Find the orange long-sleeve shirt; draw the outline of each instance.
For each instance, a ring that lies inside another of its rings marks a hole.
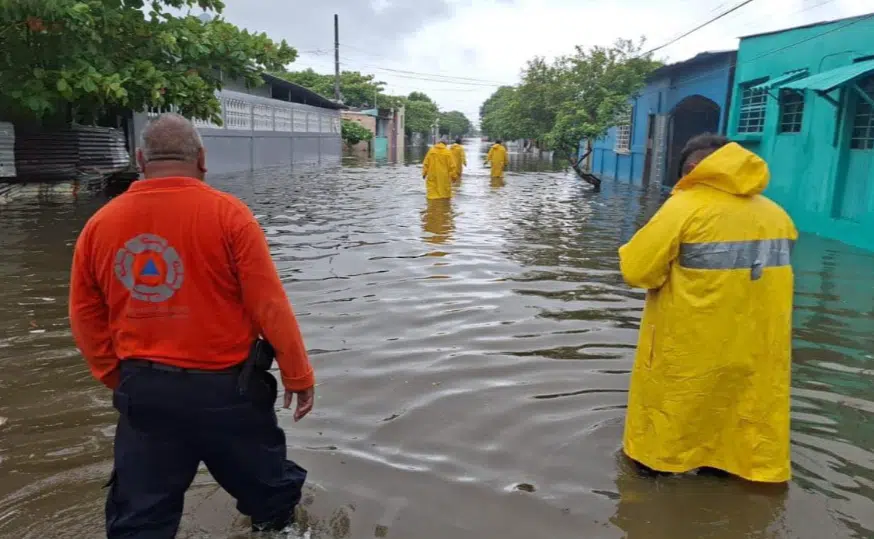
[[[228,368],[244,360],[254,339],[263,334],[275,348],[283,384],[288,390],[304,390],[314,385],[314,376],[300,330],[272,260],[264,234],[248,207],[237,199],[193,178],[163,178],[138,181],[125,193],[104,206],[87,222],[76,243],[71,274],[69,312],[74,339],[88,362],[94,376],[113,389],[117,384],[119,360],[141,358],[180,367],[211,370]]]

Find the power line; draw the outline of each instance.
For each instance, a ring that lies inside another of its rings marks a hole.
[[[492,87],[502,86],[508,84],[500,84],[496,81],[491,81],[466,77],[455,77],[434,73],[428,73],[379,67],[366,64],[359,64],[362,66],[397,73],[393,76],[405,79],[444,84],[452,84],[475,87],[471,89],[461,88],[442,88],[434,90],[443,91],[472,92],[477,91],[476,87]],[[843,25],[759,55],[746,61],[750,62],[783,51],[828,34],[839,31],[863,21],[874,17],[874,13],[854,19]],[[726,15],[731,13],[752,2],[754,0],[747,0],[739,4],[669,42],[654,49],[647,54],[668,46]],[[685,81],[689,82],[707,77],[726,68],[717,68],[702,73]],[[792,14],[793,15],[812,10],[835,1],[836,0],[825,0],[815,5],[798,11]],[[318,56],[328,54],[328,51],[316,50],[314,51],[306,51]],[[651,91],[638,94],[638,97],[655,92]],[[736,67],[739,63],[736,61],[727,67]],[[343,58],[348,61],[358,62],[347,58]],[[314,66],[301,66],[311,68]]]
[[[494,81],[490,81],[483,79],[476,79],[465,77],[452,77],[436,74],[404,70],[393,69],[367,64],[358,63],[357,60],[340,57],[347,62],[352,62],[358,69],[365,68],[391,72],[393,76],[401,78],[446,84],[455,84],[469,86],[491,87],[494,88],[511,84]]]
[[[484,89],[494,87],[489,85],[475,85],[468,83],[460,87],[448,88],[446,87],[432,88],[431,91],[438,92],[460,92],[468,93],[480,91]],[[436,81],[429,79],[419,77],[395,75],[395,76],[415,81],[432,82],[449,85],[454,84],[463,84],[450,81]],[[422,86],[405,86],[401,84],[383,82],[387,86],[400,89],[403,88],[410,91],[422,91]],[[299,67],[306,69],[328,69],[321,66],[300,64]],[[474,86],[469,88],[463,86]]]
[[[728,15],[753,2],[755,0],[744,0],[743,2],[723,12],[703,23],[664,44],[648,51],[640,56],[646,56],[665,48],[688,36]]]
[[[444,75],[440,73],[436,73],[422,72],[384,67],[376,65],[361,63],[359,60],[347,57],[340,57],[345,61],[353,63],[360,67],[374,69],[391,73],[429,77],[427,80],[440,79],[448,82],[469,83],[477,83],[481,85],[494,86],[512,85],[510,83],[486,79],[481,79],[469,77]],[[327,51],[312,51],[312,54],[318,56],[329,54]]]
[[[504,82],[486,79],[467,77],[448,75],[441,73],[434,73],[420,72],[400,69],[396,69],[384,67],[366,66],[384,70],[386,71],[411,74],[450,78],[453,79],[480,82],[484,82],[505,85],[507,84]],[[357,50],[361,50],[346,44],[341,44],[342,46],[348,47]],[[377,57],[386,58],[378,55],[371,55]]]

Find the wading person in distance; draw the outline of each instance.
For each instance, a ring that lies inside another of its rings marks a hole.
[[[485,162],[490,163],[491,177],[493,179],[502,179],[504,176],[504,170],[508,161],[507,149],[503,145],[501,139],[497,139],[495,143],[489,150]]]
[[[619,252],[622,274],[629,285],[648,290],[631,382],[624,438],[624,452],[645,471],[679,473],[695,470],[723,472],[758,482],[780,483],[790,480],[790,380],[793,279],[790,254],[798,233],[784,209],[761,194],[770,180],[767,164],[756,155],[718,135],[702,135],[691,139],[681,155],[682,177],[661,209]]]
[[[147,125],[137,159],[145,177],[96,213],[86,224],[75,245],[70,288],[70,317],[74,338],[95,377],[113,390],[113,403],[120,415],[115,435],[114,464],[106,506],[106,526],[109,539],[172,539],[182,516],[184,495],[202,461],[221,486],[236,498],[238,510],[251,517],[254,530],[281,530],[290,525],[307,472],[286,458],[286,441],[274,411],[278,383],[265,369],[250,371],[250,349],[261,334],[274,346],[285,392],[284,405],[287,409],[297,395],[295,421],[310,413],[314,402],[314,376],[296,320],[269,252],[265,236],[250,210],[238,200],[205,184],[205,152],[196,129],[183,117],[167,113]]]
[[[453,154],[446,145],[447,139],[443,136],[437,143],[429,149],[423,161],[422,176],[426,181],[427,199],[432,200],[452,198],[452,182],[457,173]]]
[[[460,181],[463,173],[463,169],[467,164],[465,151],[462,142],[462,138],[458,137],[450,148],[453,155],[457,174],[453,181]]]

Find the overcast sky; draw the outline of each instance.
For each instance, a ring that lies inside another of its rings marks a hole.
[[[514,84],[525,61],[537,55],[549,57],[571,52],[574,46],[608,45],[618,38],[638,38],[645,35],[650,48],[662,44],[735,5],[742,0],[321,0],[314,2],[299,0],[226,0],[225,18],[242,27],[267,33],[275,39],[285,38],[300,54],[292,69],[312,68],[325,73],[333,73],[333,13],[340,14],[341,68],[375,74],[388,84],[388,93],[405,94],[418,90],[431,95],[443,110],[460,110],[476,123],[480,104],[501,84]],[[679,61],[706,50],[723,50],[737,48],[737,37],[815,22],[874,12],[873,0],[755,0],[750,4],[659,52],[662,60]]]

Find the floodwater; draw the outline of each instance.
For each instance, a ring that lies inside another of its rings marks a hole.
[[[617,269],[616,249],[659,207],[660,195],[609,184],[599,193],[537,158],[516,156],[504,183],[492,183],[481,164],[483,148],[470,143],[470,166],[452,203],[426,203],[415,157],[403,166],[348,161],[342,169],[291,174],[286,171],[209,180],[248,202],[266,228],[280,273],[300,319],[319,379],[316,411],[300,424],[281,411],[293,457],[311,472],[299,522],[301,538],[626,538],[641,539],[874,537],[874,255],[805,235],[798,244],[793,413],[794,480],[788,488],[768,488],[702,477],[637,478],[619,456],[626,392],[644,294],[626,288]],[[92,380],[71,342],[66,315],[67,279],[73,241],[87,218],[104,201],[100,197],[45,194],[0,206],[0,415],[9,419],[0,429],[0,538],[78,538],[101,537],[104,484],[108,476],[115,416],[108,391]],[[180,537],[247,538],[246,523],[205,471],[190,490]]]

